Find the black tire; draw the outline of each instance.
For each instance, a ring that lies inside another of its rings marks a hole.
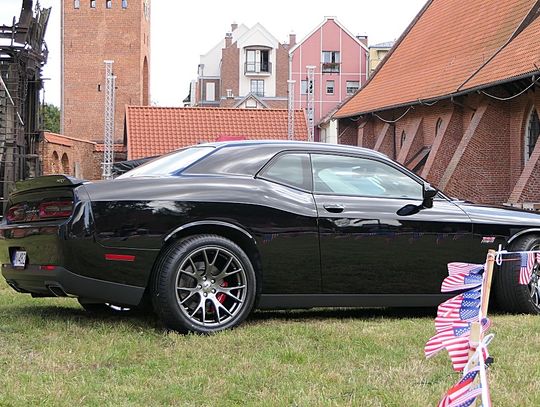
[[[494,273],[495,292],[497,305],[503,311],[515,313],[521,313],[540,314],[540,298],[539,277],[540,273],[538,263],[534,268],[531,283],[527,286],[519,284],[520,260],[503,262],[501,268]],[[518,239],[510,245],[509,251],[519,251],[540,250],[540,236],[536,235],[527,235]]]
[[[249,258],[238,245],[226,238],[216,235],[193,235],[170,245],[159,258],[153,271],[152,300],[155,311],[167,328],[183,333],[191,332],[208,334],[235,327],[245,320],[254,307],[256,296],[256,275]]]
[[[90,301],[78,298],[78,300],[80,305],[84,308],[84,310],[92,314],[99,315],[115,315],[124,314],[128,312],[132,312],[135,308],[130,308],[117,305],[109,303],[103,303]]]

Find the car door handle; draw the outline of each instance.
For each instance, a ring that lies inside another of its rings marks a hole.
[[[333,213],[339,213],[343,212],[344,208],[344,206],[343,205],[335,204],[324,204],[323,206],[326,211]]]

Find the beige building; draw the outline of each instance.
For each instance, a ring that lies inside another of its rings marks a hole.
[[[390,42],[385,42],[369,46],[369,76],[371,76],[377,67],[380,63],[385,57],[388,53],[396,41],[388,41]]]

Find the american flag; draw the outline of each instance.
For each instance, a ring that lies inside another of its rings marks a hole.
[[[457,274],[479,274],[483,271],[484,265],[474,264],[459,262],[453,262],[447,264],[448,270],[448,274],[451,276]]]
[[[481,388],[474,383],[479,373],[479,367],[476,368],[466,373],[458,383],[448,390],[443,399],[439,402],[438,407],[465,407],[471,405],[481,393]]]
[[[519,284],[526,285],[530,283],[532,272],[536,261],[539,255],[532,252],[526,253],[520,253],[521,259],[519,279]]]
[[[441,288],[441,292],[451,292],[461,290],[466,290],[477,287],[481,286],[483,279],[482,274],[476,274],[472,273],[468,274],[462,273],[464,274],[454,274],[449,276],[444,279]]]
[[[435,319],[435,325],[437,332],[446,329],[459,322],[468,322],[478,320],[481,300],[480,299],[481,293],[479,288],[476,288],[453,297],[439,305],[436,318]]]
[[[451,328],[445,329],[438,332],[431,338],[427,342],[424,349],[425,356],[429,358],[446,348],[449,354],[454,370],[459,371],[463,370],[468,361],[469,350],[470,348],[469,342],[470,334],[470,323],[466,322],[459,322],[454,324]],[[482,319],[482,332],[486,332],[489,328],[491,324],[488,318]]]

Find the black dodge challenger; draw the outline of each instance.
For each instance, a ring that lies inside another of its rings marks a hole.
[[[540,215],[530,212],[477,205],[449,198],[413,173],[378,152],[349,146],[296,142],[254,141],[205,144],[179,150],[144,164],[111,181],[89,182],[61,175],[41,177],[19,183],[9,201],[0,229],[0,259],[3,275],[12,289],[35,296],[75,296],[88,311],[110,310],[122,307],[135,308],[149,302],[167,327],[178,331],[213,332],[239,325],[254,308],[434,306],[446,298],[439,292],[448,261],[484,262],[487,250],[501,246],[514,251],[540,248]],[[518,285],[519,262],[507,262],[494,273],[494,297],[500,308],[514,312],[540,313],[540,292],[537,266],[529,286]]]

